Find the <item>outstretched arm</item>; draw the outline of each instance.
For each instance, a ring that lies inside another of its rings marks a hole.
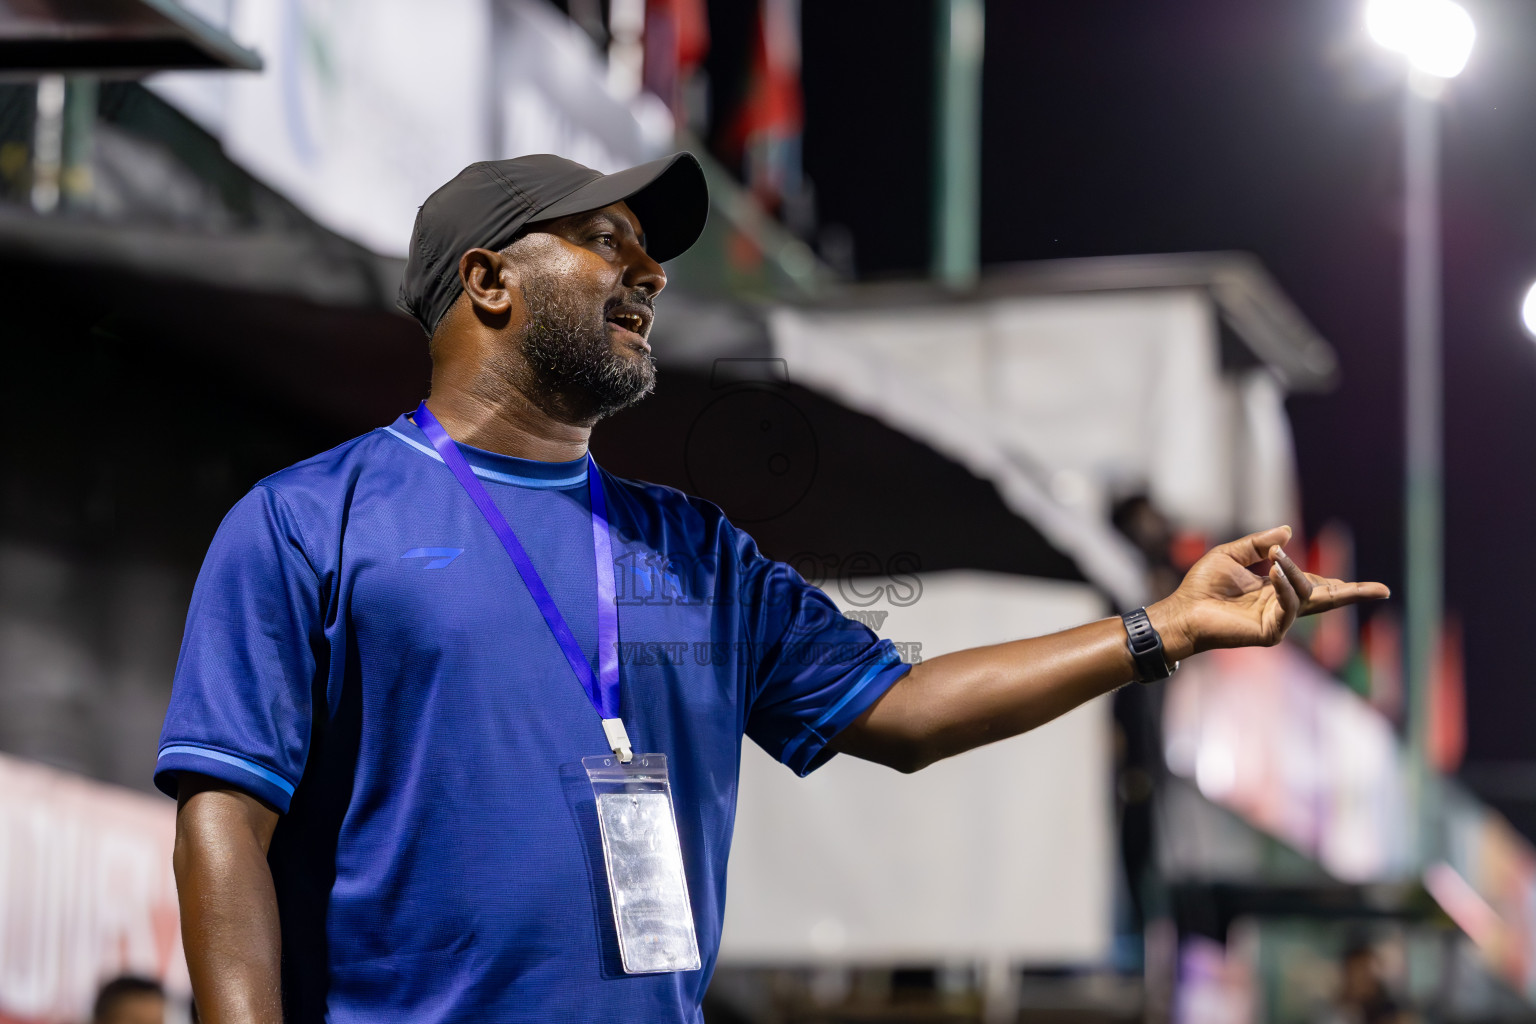
[[[1117,616],[1051,635],[951,653],[919,663],[861,717],[832,740],[836,750],[909,772],[963,751],[1030,730],[1136,678],[1123,622]],[[1215,547],[1193,566],[1175,593],[1146,609],[1170,660],[1182,660],[1207,649],[1278,644],[1298,616],[1389,596],[1385,585],[1325,579],[1302,572],[1282,550],[1291,537],[1290,527],[1279,527]]]
[[[180,778],[174,863],[178,889],[184,945],[200,1020],[215,1024],[281,1024],[280,935],[275,889],[266,857],[279,814],[255,798],[212,778],[183,772]]]

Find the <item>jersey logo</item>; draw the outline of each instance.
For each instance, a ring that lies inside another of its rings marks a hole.
[[[423,547],[410,549],[400,557],[404,559],[422,558],[431,559],[425,564],[426,569],[442,569],[451,564],[457,557],[463,553],[464,549],[454,548]]]

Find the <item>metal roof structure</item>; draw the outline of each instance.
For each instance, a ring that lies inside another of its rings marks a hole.
[[[128,77],[159,70],[260,70],[261,58],[173,0],[0,0],[0,68],[7,77],[66,72]]]
[[[1237,250],[1044,260],[987,268],[975,288],[958,292],[932,282],[882,282],[830,289],[810,305],[816,308],[836,309],[947,304],[1053,294],[1172,289],[1195,289],[1207,293],[1218,311],[1222,327],[1236,337],[1252,359],[1267,365],[1289,391],[1324,392],[1337,385],[1338,357],[1255,256]]]

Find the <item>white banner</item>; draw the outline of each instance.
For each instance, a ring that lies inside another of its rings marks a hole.
[[[324,226],[386,256],[404,256],[418,207],[432,192],[472,162],[543,152],[556,153],[606,172],[649,160],[671,147],[673,126],[664,104],[649,94],[624,103],[607,91],[605,62],[584,32],[545,0],[231,0],[225,18],[206,1],[201,12],[264,59],[261,72],[185,72],[154,75],[149,86],[221,139],[228,155]]]
[[[169,800],[95,782],[37,764],[0,756],[0,1019],[10,1024],[60,1024],[88,1019],[98,985],[121,974],[134,974],[161,980],[172,995],[184,998],[191,991],[183,953],[172,861],[176,806]]]
[[[1110,704],[1101,698],[1029,734],[962,754],[910,776],[844,755],[802,780],[750,743],[744,745],[720,962],[734,965],[986,961],[1060,965],[1100,962],[1110,952],[1116,844],[1112,805]],[[953,571],[833,581],[824,589],[848,612],[893,641],[909,660],[1076,626],[1104,614],[1103,598],[1087,585],[973,571]]]

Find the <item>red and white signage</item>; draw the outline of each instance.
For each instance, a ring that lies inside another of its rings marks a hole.
[[[172,860],[175,808],[171,801],[97,782],[31,762],[0,756],[0,1024],[50,1024],[87,1019],[98,984],[123,973],[160,978],[172,995],[185,997],[190,987],[182,947]]]

